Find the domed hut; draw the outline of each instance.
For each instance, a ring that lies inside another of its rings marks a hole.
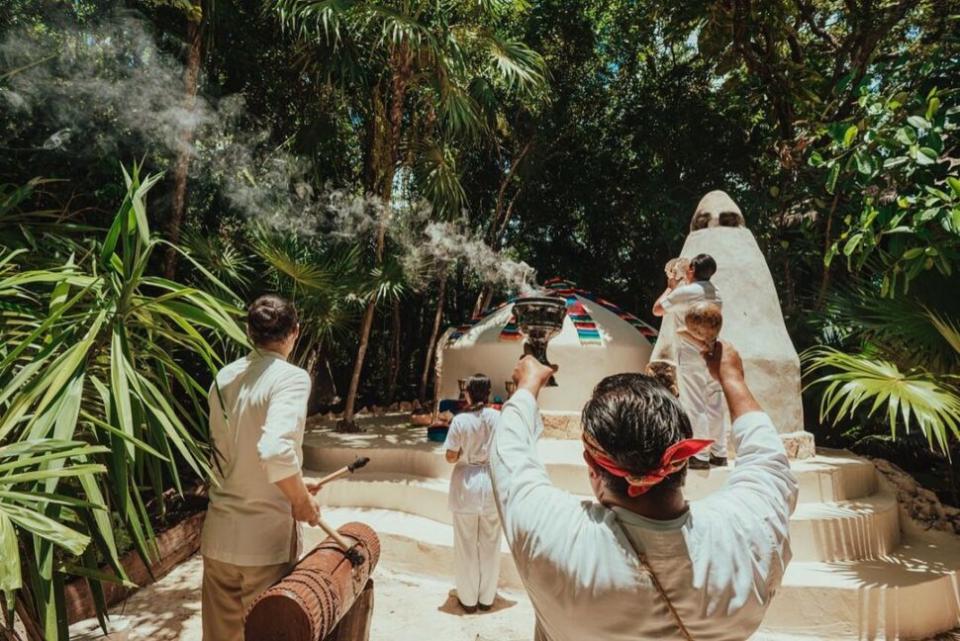
[[[580,413],[594,386],[607,375],[626,372],[642,372],[648,363],[656,330],[619,306],[563,280],[553,279],[543,286],[556,295],[566,298],[567,312],[560,334],[550,341],[547,351],[549,360],[560,368],[556,376],[558,386],[541,390],[540,401],[547,430],[552,435],[578,436]],[[506,383],[511,380],[513,368],[522,354],[523,339],[516,324],[512,299],[453,330],[441,346],[439,380],[441,399],[456,399],[459,395],[458,381],[478,372],[486,373],[492,380],[492,395],[507,399]]]

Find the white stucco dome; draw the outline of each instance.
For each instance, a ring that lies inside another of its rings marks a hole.
[[[548,412],[579,413],[597,383],[607,375],[628,372],[642,372],[647,365],[652,349],[650,339],[656,335],[656,330],[612,303],[581,289],[566,281],[555,279],[545,283],[545,287],[567,300],[567,312],[561,333],[549,342],[547,357],[560,368],[556,376],[558,387],[546,388],[540,394],[541,408]],[[512,300],[455,329],[441,345],[440,378],[440,399],[456,399],[459,394],[458,380],[476,373],[486,374],[492,380],[492,395],[506,399],[505,382],[510,380],[515,363],[522,354],[522,340],[513,321]]]

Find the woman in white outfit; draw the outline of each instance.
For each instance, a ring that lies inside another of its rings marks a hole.
[[[482,374],[475,374],[466,382],[465,393],[468,409],[457,415],[451,423],[445,442],[446,460],[455,465],[451,478],[449,493],[449,507],[453,514],[456,587],[460,606],[468,613],[473,613],[478,608],[485,611],[490,609],[494,602],[499,574],[501,532],[489,470],[489,449],[493,431],[500,413],[486,406],[491,390],[490,378]]]

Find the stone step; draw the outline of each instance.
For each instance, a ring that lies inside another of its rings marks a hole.
[[[835,562],[811,562],[793,561],[788,568],[782,585],[755,640],[782,638],[838,640],[885,639],[924,639],[960,625],[960,550],[956,538],[940,533],[929,533],[905,542],[892,553],[870,560]],[[328,508],[323,514],[335,527],[353,519],[370,524],[380,534],[382,547],[381,566],[391,570],[452,579],[453,557],[453,533],[450,525],[416,515],[380,509]],[[522,587],[509,551],[503,541],[500,586],[506,589],[518,589]],[[323,533],[315,528],[307,528],[306,543],[311,546],[323,538]]]
[[[905,540],[894,552],[886,556],[865,561],[820,563],[804,562],[790,563],[783,585],[766,616],[763,629],[825,639],[925,639],[957,627],[960,623],[960,546],[956,537],[938,532],[932,532]]]
[[[835,561],[873,558],[891,552],[899,542],[898,512],[895,498],[888,494],[876,494],[868,498],[827,503],[804,503],[799,505],[791,520],[791,537],[795,559],[805,561]],[[403,512],[447,524],[451,524],[451,514],[448,508],[448,480],[411,475],[378,473],[364,471],[349,478],[327,484],[317,496],[327,506],[384,509]]]
[[[408,474],[427,478],[448,479],[452,468],[443,457],[442,445],[426,440],[426,428],[408,427],[385,432],[373,432],[347,435],[328,431],[309,432],[304,443],[304,467],[316,470],[333,470],[351,462],[360,456],[370,457],[370,463],[357,474]],[[873,495],[877,489],[877,479],[872,463],[844,451],[821,449],[815,458],[791,461],[800,486],[799,502],[806,503],[852,500]],[[538,450],[555,485],[576,494],[590,494],[590,490],[580,441],[541,439]],[[694,499],[707,495],[725,482],[735,462],[730,467],[688,471],[685,492],[689,498]]]

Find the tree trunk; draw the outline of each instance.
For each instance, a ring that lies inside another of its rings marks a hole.
[[[194,127],[192,123],[183,127],[179,137],[177,153],[173,169],[173,196],[167,232],[168,240],[175,245],[179,243],[186,202],[187,179],[192,151],[192,143],[194,135]],[[187,32],[188,51],[184,78],[184,107],[186,112],[191,113],[195,108],[202,54],[202,41],[204,21],[201,13],[198,19],[188,15]],[[178,253],[173,247],[167,247],[163,269],[164,276],[168,279],[175,279]]]
[[[520,165],[532,147],[533,141],[529,140],[523,147],[502,179],[498,189],[497,199],[493,219],[489,228],[487,241],[489,246],[497,253],[500,249],[506,229],[512,215],[513,206],[521,188],[516,190],[507,203],[506,198],[507,190]],[[479,317],[489,305],[492,298],[493,290],[491,284],[485,284],[478,295],[472,311],[472,318]]]
[[[362,319],[360,331],[360,341],[346,399],[343,420],[338,423],[337,431],[344,432],[354,432],[358,430],[354,422],[355,406],[363,364],[369,341],[370,333],[374,317],[375,305],[375,299],[371,298],[367,305]]]
[[[399,300],[394,300],[392,304],[392,327],[391,348],[389,358],[387,392],[386,398],[384,400],[384,405],[389,405],[393,403],[396,397],[397,390],[401,356],[401,327],[400,304]]]
[[[446,269],[440,271],[439,280],[439,289],[436,309],[433,321],[432,329],[425,355],[418,391],[418,400],[422,403],[426,403],[426,391],[429,379],[430,373],[433,369],[433,357],[437,344],[438,337],[442,320],[446,283]]]
[[[372,115],[373,121],[370,131],[367,154],[372,160],[367,162],[367,178],[374,193],[381,197],[383,210],[378,226],[375,258],[378,265],[382,262],[392,195],[392,185],[397,162],[405,97],[412,69],[412,60],[405,46],[401,46],[391,54],[390,108],[388,113],[380,91],[376,89],[373,94]],[[365,310],[360,331],[360,341],[346,400],[343,420],[338,425],[338,430],[345,432],[358,431],[354,421],[355,402],[364,360],[368,345],[376,306],[376,299],[372,297]],[[389,115],[385,123],[384,115]]]

